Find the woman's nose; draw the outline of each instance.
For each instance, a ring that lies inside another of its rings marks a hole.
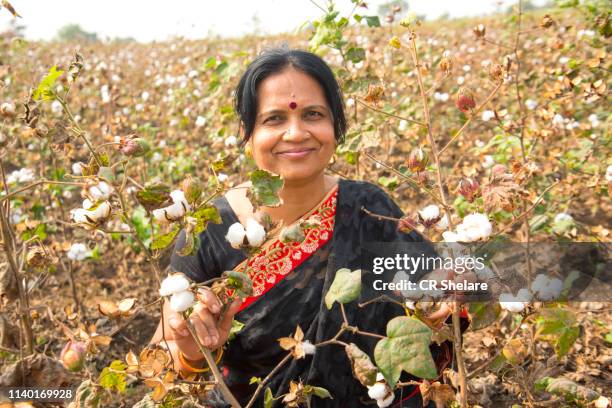
[[[288,122],[289,124],[283,136],[283,141],[293,141],[291,142],[301,141],[308,137],[308,132],[305,127],[301,120],[293,120]]]

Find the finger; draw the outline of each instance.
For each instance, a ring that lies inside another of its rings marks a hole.
[[[215,343],[218,341],[219,337],[217,326],[218,320],[216,316],[212,314],[203,304],[198,304],[194,307],[194,311],[198,316],[206,328],[210,337],[212,342]]]
[[[213,313],[219,313],[221,310],[221,303],[216,295],[210,290],[205,288],[200,288],[202,289],[198,290],[197,296],[200,301]]]
[[[232,321],[234,316],[239,310],[243,302],[241,298],[236,298],[230,305],[222,317],[219,323],[219,328],[221,332],[225,335],[229,334],[232,325]]]
[[[440,309],[427,316],[430,320],[436,320],[444,318],[446,318],[451,312],[450,308],[448,307],[446,303],[442,303]]]
[[[168,324],[172,330],[175,337],[180,338],[188,336],[189,334],[185,320],[177,313],[172,313],[168,318]]]
[[[195,331],[197,338],[202,345],[207,348],[210,348],[211,340],[208,330],[200,318],[196,314],[192,314],[189,319]]]

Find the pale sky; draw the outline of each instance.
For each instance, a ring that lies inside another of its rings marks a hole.
[[[234,37],[253,32],[255,27],[253,15],[258,18],[260,31],[270,34],[293,31],[306,21],[320,17],[322,12],[308,0],[9,0],[23,18],[17,20],[18,24],[26,26],[26,38],[36,40],[41,39],[48,40],[53,38],[60,27],[70,23],[78,23],[84,30],[97,33],[99,38],[109,37],[132,37],[139,41],[162,41],[174,36],[183,36],[189,38],[204,38],[211,32],[226,37]],[[452,17],[471,16],[492,13],[504,9],[517,0],[409,0],[410,9],[416,13],[426,15],[428,19],[434,19],[446,12]],[[0,32],[8,27],[13,18],[4,8],[0,13]],[[378,5],[387,2],[383,0],[367,1],[370,10],[360,14],[376,14]],[[352,7],[350,0],[337,0],[336,4],[341,11],[347,13]],[[326,0],[314,0],[323,6]],[[544,0],[533,2],[541,5]]]

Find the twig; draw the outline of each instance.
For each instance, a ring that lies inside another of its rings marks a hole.
[[[426,126],[425,124],[416,120],[407,118],[388,112],[378,109],[370,105],[369,105],[360,99],[356,97],[354,99],[358,102],[365,107],[378,113],[384,114],[384,115],[416,124],[423,127]]]
[[[45,180],[39,180],[35,182],[17,190],[10,193],[0,198],[0,202],[13,198],[16,195],[39,185],[43,184],[70,185],[83,186],[87,185],[84,183],[72,182],[68,182],[49,180],[43,179]]]
[[[277,372],[292,358],[292,354],[288,353],[274,368],[259,384],[255,392],[251,397],[245,408],[251,408],[255,402],[257,397],[262,390],[265,385],[271,378]]]

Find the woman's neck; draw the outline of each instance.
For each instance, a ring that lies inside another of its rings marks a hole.
[[[338,180],[331,176],[327,176],[323,174],[310,180],[293,182],[286,180],[279,195],[284,203],[278,207],[264,207],[263,211],[271,216],[274,221],[283,221],[285,226],[295,221],[318,204],[335,184]]]

